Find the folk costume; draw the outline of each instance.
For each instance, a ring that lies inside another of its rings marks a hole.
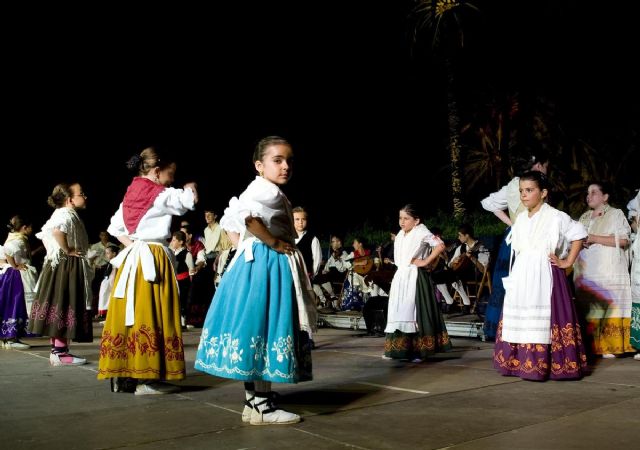
[[[561,258],[566,257],[571,242],[585,238],[587,234],[583,226],[564,213],[545,203],[531,218],[526,210],[519,214],[512,229],[512,251],[515,261],[509,276],[504,279],[505,295],[502,318],[497,331],[494,353],[494,367],[503,375],[518,376],[524,379],[541,381],[548,379],[577,379],[582,377],[587,365],[580,327],[564,270],[552,265],[549,260],[549,254],[554,253]]]
[[[630,241],[630,227],[624,214],[620,209],[613,208],[606,205],[601,214],[592,218],[592,210],[588,211],[581,216],[579,221],[584,225],[589,234],[604,236],[614,236],[616,245],[612,247],[594,243],[587,248],[582,249],[574,265],[574,281],[578,309],[587,320],[587,333],[594,354],[621,354],[634,351],[630,343],[630,328],[632,304],[628,252],[619,245],[620,238]]]
[[[181,215],[194,208],[194,192],[190,189],[179,189],[162,186],[144,177],[135,177],[127,191],[107,230],[113,236],[128,236],[133,242],[109,262],[118,269],[101,340],[98,379],[121,377],[151,380],[179,380],[185,378],[184,352],[180,320],[178,285],[172,262],[173,256],[165,243],[170,236],[172,216]]]
[[[245,220],[248,216],[259,217],[272,235],[293,245],[296,235],[290,203],[277,185],[261,177],[257,177],[239,197],[232,198],[220,222],[223,229],[241,234],[237,251],[220,282],[205,320],[195,362],[196,369],[216,376],[246,381],[266,381],[293,383],[312,379],[309,335],[316,327],[316,310],[309,280],[301,253],[297,251],[291,255],[280,254],[251,234],[246,228]]]
[[[29,332],[53,338],[71,339],[77,342],[92,342],[93,336],[91,315],[92,297],[91,283],[94,273],[90,263],[86,256],[70,256],[65,254],[53,236],[53,230],[57,229],[66,234],[68,246],[85,255],[89,247],[89,240],[84,224],[73,207],[60,207],[55,210],[36,237],[42,240],[47,252],[41,273],[37,283],[35,296],[30,313]]]
[[[419,224],[408,233],[402,230],[397,233],[394,245],[394,262],[397,267],[391,285],[389,299],[384,353],[386,357],[398,359],[423,359],[433,353],[450,350],[451,345],[444,320],[437,306],[433,285],[426,271],[410,263],[415,258],[422,259],[426,257],[429,246],[435,246],[441,243],[423,224]]]
[[[37,280],[37,269],[31,265],[31,254],[27,236],[17,232],[10,232],[2,249],[0,269],[0,339],[9,340],[17,340],[21,337],[27,335],[28,319],[35,293],[35,288]],[[6,261],[4,255],[12,256],[16,264],[26,265],[26,270],[15,269]]]

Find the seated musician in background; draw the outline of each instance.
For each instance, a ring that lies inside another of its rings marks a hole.
[[[378,246],[377,250],[378,256],[381,260],[382,265],[383,263],[382,269],[389,268],[395,269],[395,265],[393,261],[394,255],[394,245],[396,234],[392,232],[390,234],[390,240],[383,244]]]
[[[370,289],[364,277],[374,266],[373,256],[370,249],[365,248],[366,243],[362,237],[355,237],[352,244],[354,249],[348,256],[352,263],[352,267],[344,283],[341,310],[350,310],[361,311],[364,305],[365,295],[369,293]]]
[[[349,257],[353,259],[353,268],[358,274],[364,275],[370,270],[373,264],[373,260],[371,254],[371,250],[365,248],[365,241],[360,237],[355,237],[352,244],[354,251],[349,254]]]
[[[331,248],[329,257],[322,271],[313,280],[313,288],[319,300],[320,306],[325,307],[330,306],[338,310],[339,306],[338,299],[333,289],[332,283],[343,283],[345,279],[347,271],[352,267],[351,263],[348,259],[349,255],[343,248],[342,239],[336,235],[331,235]],[[325,295],[325,291],[331,300],[328,304]]]
[[[362,311],[367,330],[367,334],[363,337],[385,337],[384,329],[386,326],[390,286],[396,270],[396,267],[393,261],[394,255],[394,244],[396,233],[390,233],[390,241],[377,247],[377,257],[374,261],[375,269],[371,271],[365,276],[365,280],[369,283],[370,291],[370,295],[366,302]]]
[[[463,312],[468,314],[470,305],[470,300],[461,282],[474,281],[479,281],[489,262],[489,252],[483,244],[475,238],[474,232],[472,226],[468,224],[461,224],[458,229],[458,239],[461,243],[456,249],[448,264],[448,266],[454,275],[449,275],[449,280],[454,288],[460,295],[463,301]],[[440,285],[437,285],[438,290],[442,293],[448,305],[452,304],[453,300],[446,289],[446,285],[442,290]]]
[[[376,247],[376,255],[374,258],[374,269],[368,272],[365,279],[370,288],[370,296],[388,296],[390,289],[391,282],[396,271],[396,267],[393,261],[395,233],[390,233],[390,241]]]
[[[451,285],[458,293],[461,297],[464,305],[463,312],[469,309],[470,301],[462,283],[459,279],[458,274],[453,271],[449,266],[450,260],[449,253],[454,251],[455,242],[453,245],[448,245],[446,251],[442,252],[429,269],[431,278],[438,291],[444,299],[445,303],[441,305],[443,313],[450,313],[450,307],[453,303],[453,298],[449,292],[448,286]],[[430,230],[435,236],[442,240],[442,229],[434,225]]]
[[[462,224],[458,230],[458,240],[462,243],[457,248],[448,265],[458,273],[463,281],[469,280],[478,281],[485,269],[489,261],[489,252],[483,244],[475,238],[472,226],[468,224]]]

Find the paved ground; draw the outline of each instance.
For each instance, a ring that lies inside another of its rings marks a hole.
[[[287,426],[259,427],[241,424],[243,384],[208,376],[192,369],[199,330],[185,333],[188,376],[179,395],[137,397],[131,394],[112,394],[107,381],[96,381],[98,344],[75,344],[73,352],[89,359],[90,364],[78,367],[49,367],[46,339],[27,339],[34,346],[28,351],[0,350],[0,448],[93,449],[131,448],[136,449],[351,449],[521,449],[638,448],[640,437],[640,363],[630,358],[598,361],[592,375],[581,381],[536,383],[498,376],[491,365],[492,345],[476,339],[454,339],[455,350],[418,365],[381,359],[383,338],[359,338],[360,332],[322,328],[316,336],[318,348],[314,353],[314,381],[295,385],[273,385],[282,396],[281,405],[304,416],[303,423]]]

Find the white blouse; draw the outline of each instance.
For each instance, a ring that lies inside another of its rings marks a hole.
[[[297,235],[293,225],[291,207],[287,198],[277,185],[261,177],[257,176],[240,196],[232,198],[219,223],[225,231],[240,233],[242,241],[246,237],[250,237],[246,229],[245,219],[250,216],[260,218],[265,226],[273,236],[293,244]]]
[[[504,186],[498,191],[491,194],[480,202],[484,209],[491,212],[502,211],[508,209],[510,216],[513,222],[517,214],[521,211],[523,207],[520,200],[519,187],[519,177],[514,177],[508,184]]]
[[[135,232],[130,234],[125,225],[123,214],[123,206],[121,202],[118,209],[111,219],[111,222],[107,230],[113,237],[126,236],[134,240],[155,241],[166,243],[166,241],[171,235],[170,229],[172,221],[172,216],[180,216],[187,212],[187,210],[193,210],[195,205],[195,199],[193,191],[189,188],[185,189],[170,188],[170,186],[160,193],[154,201],[152,206],[142,217]]]
[[[10,256],[14,258],[16,264],[20,264],[31,265],[31,256],[28,247],[22,239],[15,239],[11,241],[4,244],[4,254]]]

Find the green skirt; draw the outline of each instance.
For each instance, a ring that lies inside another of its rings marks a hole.
[[[452,346],[446,328],[444,320],[437,304],[432,282],[425,270],[418,270],[416,293],[416,319],[418,327],[418,333],[404,333],[397,330],[395,332],[386,334],[384,355],[391,358],[412,360],[417,359],[424,359],[429,355],[450,350]]]

